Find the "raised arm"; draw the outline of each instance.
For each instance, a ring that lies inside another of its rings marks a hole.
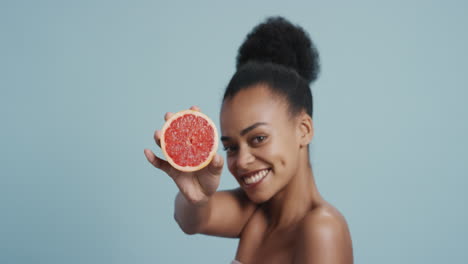
[[[245,225],[255,210],[256,206],[248,199],[242,189],[238,188],[233,190],[219,191],[214,194],[207,201],[200,204],[194,204],[189,202],[181,192],[177,193],[175,204],[175,218],[182,230],[188,234],[195,234],[199,233],[209,235],[225,237],[238,238]]]
[[[157,168],[163,171],[173,179],[179,189],[178,193],[175,200],[175,212],[174,216],[183,231],[188,234],[203,233],[203,234],[227,237],[238,237],[244,226],[255,210],[255,206],[246,196],[242,189],[237,189],[226,191],[217,191],[224,162],[222,157],[217,153],[210,164],[201,170],[194,172],[183,172],[179,171],[173,167],[166,161],[158,157],[150,149],[145,149],[144,153],[149,162]],[[156,131],[154,136],[156,142],[160,147],[160,131]],[[168,113],[164,116],[166,120],[170,118],[173,113]],[[190,109],[199,110],[195,106]]]

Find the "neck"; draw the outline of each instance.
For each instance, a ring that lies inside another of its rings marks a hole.
[[[266,212],[271,220],[270,224],[270,228],[277,230],[283,229],[291,226],[300,221],[305,216],[308,211],[323,200],[316,186],[312,170],[312,168],[308,165],[301,167],[288,184],[265,204]],[[307,156],[305,162],[301,162],[301,164],[309,164],[308,155]]]

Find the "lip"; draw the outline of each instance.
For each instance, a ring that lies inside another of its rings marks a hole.
[[[271,168],[264,168],[266,169],[262,169],[258,170],[243,174],[239,177],[239,181],[241,182],[242,186],[243,186],[248,189],[249,189],[253,188],[257,186],[261,183],[262,183],[264,179],[268,177],[270,172],[271,172]],[[267,174],[259,181],[255,183],[251,184],[246,184],[243,179],[243,178],[254,174],[260,171],[264,171],[262,170],[268,170]]]

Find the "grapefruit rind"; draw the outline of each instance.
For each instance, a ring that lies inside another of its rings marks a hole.
[[[207,116],[199,111],[191,110],[182,110],[184,111],[177,112],[166,121],[161,131],[161,136],[160,140],[161,146],[162,151],[168,162],[176,169],[180,171],[187,172],[191,172],[200,170],[207,166],[211,162],[215,155],[217,151],[218,147],[218,136],[217,129],[212,120]],[[176,163],[169,155],[166,150],[166,144],[165,135],[166,131],[169,127],[173,121],[182,116],[186,115],[188,114],[198,116],[206,120],[213,129],[214,136],[213,141],[213,146],[207,158],[203,162],[196,166],[182,166]]]

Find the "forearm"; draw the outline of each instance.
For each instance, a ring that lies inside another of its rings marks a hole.
[[[210,213],[210,200],[194,203],[189,202],[181,192],[176,195],[175,202],[175,207],[174,218],[181,228],[186,234],[195,234],[200,232],[202,225],[208,221]]]

